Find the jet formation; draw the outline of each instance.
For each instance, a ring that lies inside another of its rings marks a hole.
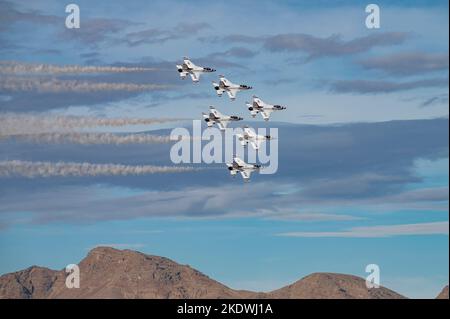
[[[212,82],[214,90],[219,97],[226,93],[231,100],[234,101],[238,92],[254,89],[250,86],[245,84],[236,84],[227,79],[224,75],[219,75],[219,82]],[[194,83],[199,82],[201,74],[215,72],[216,70],[210,67],[206,67],[198,66],[191,61],[188,57],[184,57],[182,64],[176,66],[181,78],[184,79],[189,75]],[[286,106],[274,105],[264,102],[258,97],[254,95],[251,103],[246,102],[246,105],[252,117],[255,118],[257,114],[261,113],[262,118],[268,122],[272,112],[276,111],[285,110]],[[210,106],[209,113],[201,113],[208,127],[212,127],[215,123],[221,131],[225,131],[226,127],[230,122],[243,120],[243,118],[235,115],[225,115],[219,112],[214,106]],[[245,181],[248,181],[252,172],[261,170],[261,165],[249,164],[235,156],[232,163],[226,164],[232,176],[234,176],[239,172]],[[255,150],[259,150],[261,143],[271,139],[270,135],[265,136],[256,134],[250,127],[246,126],[243,129],[243,134],[236,134],[243,147],[246,147],[249,143]]]

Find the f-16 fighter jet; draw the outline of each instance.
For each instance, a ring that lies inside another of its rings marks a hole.
[[[185,79],[188,74],[189,74],[193,82],[198,82],[202,73],[207,73],[214,72],[217,70],[207,67],[201,67],[196,65],[192,62],[191,62],[189,58],[185,57],[182,59],[184,59],[183,64],[179,65],[177,65],[177,68],[181,78]]]
[[[244,181],[248,181],[252,172],[255,171],[259,171],[262,165],[248,164],[239,158],[234,156],[232,164],[226,164],[229,170],[231,175],[234,176],[239,172],[240,172],[244,180]]]
[[[225,130],[227,125],[231,121],[239,121],[244,119],[241,117],[235,116],[231,116],[223,115],[212,106],[210,106],[210,109],[209,114],[203,113],[202,114],[204,119],[210,128],[213,124],[217,124],[220,130]]]
[[[213,82],[214,89],[215,89],[218,96],[222,96],[223,93],[226,92],[231,100],[235,100],[237,92],[239,91],[252,89],[252,87],[247,85],[241,84],[242,85],[235,84],[230,81],[223,76],[224,75],[219,75],[220,80],[219,83],[217,83]]]
[[[260,135],[256,134],[254,130],[246,126],[246,127],[243,128],[244,132],[243,134],[236,134],[238,138],[241,143],[241,145],[245,147],[250,141],[250,143],[255,150],[258,150],[260,146],[263,141],[271,139],[271,135]]]
[[[265,121],[268,121],[271,113],[274,111],[277,111],[286,109],[286,107],[278,105],[272,105],[264,102],[259,98],[257,96],[253,96],[253,99],[252,103],[246,102],[246,104],[253,118],[254,117],[260,112],[262,116]]]

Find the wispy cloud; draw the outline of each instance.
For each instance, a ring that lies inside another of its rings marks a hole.
[[[0,161],[0,177],[22,176],[30,178],[39,177],[46,177],[59,176],[63,177],[72,176],[97,176],[108,175],[112,176],[123,175],[140,175],[162,173],[179,173],[195,170],[192,167],[170,166],[136,165],[106,164],[80,163],[68,162],[35,162],[15,160],[9,161]]]
[[[218,56],[222,57],[226,57],[247,58],[251,58],[257,55],[258,53],[257,51],[253,51],[244,47],[233,47],[229,49],[224,51],[210,53],[206,58],[212,59]]]
[[[255,175],[253,180],[248,186],[229,179],[225,166],[220,165],[186,174],[185,178],[175,178],[180,175],[164,176],[164,189],[160,189],[161,178],[116,177],[113,182],[124,187],[142,191],[127,193],[123,196],[111,198],[101,197],[110,190],[106,186],[99,189],[90,185],[105,182],[103,177],[78,180],[79,184],[75,185],[68,179],[56,178],[45,180],[31,180],[11,179],[11,183],[19,183],[18,188],[12,189],[5,183],[0,183],[0,212],[11,213],[27,211],[33,213],[35,220],[46,222],[65,219],[69,222],[100,220],[130,219],[143,217],[174,218],[248,218],[307,221],[353,220],[378,216],[380,212],[405,213],[429,212],[440,216],[448,211],[448,186],[440,184],[434,186],[415,188],[423,181],[414,164],[417,158],[423,158],[433,161],[448,157],[448,119],[351,124],[334,126],[284,126],[280,128],[283,139],[282,149],[291,149],[294,144],[297,152],[283,152],[283,163],[276,174],[271,176]],[[68,155],[63,154],[61,159],[70,161],[70,154],[89,159],[95,153],[98,162],[110,163],[119,156],[120,163],[134,165],[138,159],[150,158],[159,164],[167,161],[167,145],[156,145],[148,148],[136,146],[128,148],[137,156],[126,156],[115,147],[104,145],[99,150],[65,144],[64,148]],[[52,160],[54,153],[41,150],[40,145],[16,146],[4,142],[4,147],[12,148],[11,154],[20,154],[25,159]],[[440,177],[448,173],[444,165],[439,170]]]
[[[87,219],[91,220],[130,219],[142,217],[185,218],[201,219],[258,217],[264,219],[316,221],[339,220],[354,220],[351,216],[343,214],[322,213],[303,210],[297,207],[296,193],[289,196],[274,196],[271,190],[277,188],[277,184],[256,183],[252,185],[252,195],[238,187],[229,184],[219,187],[187,187],[176,190],[156,191],[149,191],[124,197],[105,199],[99,199],[95,191],[84,188],[70,188],[70,198],[64,195],[65,189],[56,190],[60,194],[59,198],[64,198],[64,204],[58,200],[48,201],[48,197],[55,197],[54,191],[48,193],[44,192],[35,192],[22,201],[4,199],[0,211],[13,212],[20,207],[21,212],[30,210],[36,213],[36,220],[43,221],[48,221],[65,219],[74,221]],[[73,205],[71,201],[76,201],[78,205]],[[84,198],[80,204],[79,197]]]
[[[333,35],[327,38],[320,38],[305,34],[282,34],[266,38],[264,42],[264,47],[270,51],[300,51],[309,54],[308,59],[311,59],[326,56],[337,56],[353,54],[367,51],[375,47],[389,46],[401,44],[408,38],[409,34],[401,32],[391,32],[387,33],[377,33],[347,41],[345,41],[338,35]]]
[[[144,44],[152,44],[156,43],[160,44],[168,41],[175,40],[196,35],[202,30],[212,28],[209,24],[202,22],[189,23],[183,22],[170,29],[151,28],[143,30],[128,33],[121,39],[116,41],[122,44],[122,42],[132,47]]]
[[[376,238],[411,235],[449,235],[449,221],[444,221],[442,222],[421,223],[415,224],[387,225],[380,226],[356,227],[344,231],[328,232],[287,232],[278,234],[279,236],[294,237],[305,237],[309,238],[314,237],[331,237],[354,238]]]
[[[339,56],[355,54],[368,51],[376,47],[382,47],[402,44],[410,37],[410,33],[400,32],[387,32],[383,33],[372,34],[346,41],[339,35],[333,35],[323,38],[301,33],[290,33],[265,36],[251,36],[239,34],[234,34],[222,37],[206,37],[200,38],[201,41],[217,43],[217,42],[230,43],[262,43],[263,48],[271,52],[279,52],[283,51],[292,52],[302,52],[307,54],[307,60],[328,56]]]
[[[359,61],[360,65],[367,69],[380,70],[384,72],[396,75],[409,75],[422,74],[430,72],[443,71],[448,70],[449,66],[449,57],[448,53],[442,54],[432,54],[416,52],[410,52],[406,53],[403,53],[369,58]]]
[[[7,1],[0,1],[0,5],[2,9],[0,12],[0,31],[6,30],[10,28],[14,23],[19,22],[24,22],[40,24],[46,24],[55,25],[59,23],[61,18],[54,15],[50,15],[37,11],[21,11],[17,9],[15,4],[11,2]]]
[[[435,105],[449,104],[449,94],[447,93],[443,94],[442,94],[425,99],[420,105],[422,107],[427,107]]]
[[[81,28],[77,29],[77,32],[71,32],[72,30],[65,28],[60,28],[59,37],[65,41],[75,40],[92,48],[97,48],[103,43],[112,44],[119,38],[121,33],[129,27],[139,25],[139,23],[122,19],[108,18],[88,18],[83,20]]]
[[[424,88],[439,88],[448,87],[448,78],[436,78],[432,79],[428,79],[413,81],[399,82],[368,80],[340,80],[329,83],[329,91],[336,93],[347,93],[370,94],[374,94],[389,93]]]
[[[9,30],[15,23],[29,23],[39,25],[44,24],[54,26],[59,32],[59,37],[65,40],[76,40],[84,44],[92,47],[96,47],[100,44],[107,41],[111,41],[116,34],[131,26],[140,24],[135,22],[122,19],[92,17],[83,19],[82,23],[83,27],[74,32],[66,28],[60,28],[66,16],[60,16],[47,14],[37,10],[22,10],[14,3],[7,1],[0,1],[1,8],[0,17],[0,30]]]

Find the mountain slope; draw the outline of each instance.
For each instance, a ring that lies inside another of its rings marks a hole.
[[[449,287],[448,285],[443,288],[443,289],[436,298],[437,299],[449,299]]]
[[[269,293],[260,293],[234,290],[210,278],[187,265],[181,265],[167,258],[149,255],[129,250],[119,250],[107,247],[99,247],[90,251],[87,256],[78,265],[80,269],[80,288],[69,289],[65,286],[66,274],[64,270],[58,271],[40,267],[34,266],[21,271],[0,276],[0,298],[169,298],[173,299],[214,298],[366,298],[372,299],[389,298],[405,298],[386,288],[373,289],[369,290],[365,287],[365,279],[348,275],[325,273],[312,274],[290,285]]]
[[[4,275],[0,277],[0,298],[13,298],[15,299],[20,298],[24,299],[33,298],[46,298],[50,292],[55,281],[57,272],[43,267],[32,266],[24,270]]]
[[[304,299],[401,299],[405,297],[393,291],[383,287],[375,289],[368,289],[364,279],[351,275],[327,273],[315,273],[305,277],[298,281],[292,284],[272,292],[268,293],[269,298],[276,298],[289,299],[293,298]]]

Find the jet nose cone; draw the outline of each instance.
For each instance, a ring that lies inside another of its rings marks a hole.
[[[269,135],[264,136],[267,138],[265,139],[271,139],[271,136]]]

